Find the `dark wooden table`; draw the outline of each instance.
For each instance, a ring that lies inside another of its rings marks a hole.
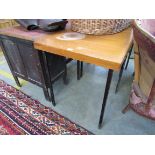
[[[45,97],[48,101],[52,101],[53,105],[55,105],[55,101],[54,96],[52,84],[60,77],[63,76],[64,82],[66,82],[67,70],[66,65],[66,61],[65,57],[56,55],[55,54],[51,54],[44,51],[40,51],[34,48],[33,44],[36,39],[43,36],[47,35],[48,33],[42,31],[36,30],[38,31],[29,31],[19,26],[17,27],[13,27],[0,30],[0,44],[2,48],[4,54],[11,71],[14,78],[18,86],[21,86],[19,82],[18,77],[37,85],[43,88],[43,90]]]

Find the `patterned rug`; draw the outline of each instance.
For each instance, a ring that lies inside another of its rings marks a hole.
[[[93,134],[61,115],[49,108],[43,105],[39,102],[38,101],[33,99],[29,96],[11,86],[3,81],[0,80],[0,135],[53,135],[84,135]]]

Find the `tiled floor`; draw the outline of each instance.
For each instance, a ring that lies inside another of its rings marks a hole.
[[[68,65],[68,73],[69,83],[67,86],[63,85],[62,78],[54,84],[54,91],[57,104],[54,108],[51,103],[45,100],[42,89],[34,85],[23,80],[21,80],[22,86],[21,90],[27,94],[38,100],[43,104],[52,108],[59,113],[65,116],[94,133],[95,134],[155,134],[155,122],[142,117],[130,110],[125,115],[121,113],[121,110],[127,105],[128,101],[128,97],[132,81],[133,65],[133,61],[131,59],[127,70],[125,70],[121,82],[119,90],[117,94],[114,93],[118,77],[118,73],[114,73],[110,91],[108,100],[107,105],[105,111],[104,123],[102,129],[97,129],[101,106],[104,90],[107,74],[107,70],[90,64],[84,64],[84,74],[81,80],[77,82],[76,75],[76,63],[74,62]],[[0,52],[0,78],[15,87],[19,89],[16,85],[11,75],[7,64],[4,58]]]

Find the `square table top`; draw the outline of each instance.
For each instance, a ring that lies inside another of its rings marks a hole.
[[[133,35],[132,28],[127,28],[127,29],[119,33],[111,35],[104,35],[100,36],[90,35],[86,35],[84,39],[78,40],[61,40],[57,38],[63,35],[63,34],[67,32],[71,32],[71,30],[69,29],[45,35],[36,39],[34,42],[34,46],[36,49],[63,56],[74,59],[93,64],[118,71],[121,67],[126,55],[132,44],[133,39]]]

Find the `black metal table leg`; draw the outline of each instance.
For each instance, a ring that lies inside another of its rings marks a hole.
[[[81,61],[77,60],[77,80],[80,80],[80,62]]]
[[[39,54],[41,61],[42,66],[41,64],[44,74],[44,76],[47,76],[45,83],[45,89],[43,86],[43,89],[45,97],[48,101],[52,101],[53,106],[54,106],[56,105],[55,100],[53,88],[53,83],[52,83],[49,71],[48,65],[46,52],[41,51]],[[67,75],[67,70],[66,71],[65,75],[65,79]]]
[[[127,60],[125,68],[125,71],[127,69],[130,58],[132,52],[133,46],[133,44],[128,54]]]
[[[63,81],[66,86],[68,84],[67,73],[67,66],[65,66],[65,69],[63,77]]]
[[[80,62],[80,79],[83,75],[83,62]]]
[[[106,103],[108,96],[111,83],[113,72],[113,70],[109,69],[107,78],[105,90],[104,95],[102,106],[100,116],[98,127],[101,128],[104,114],[104,110],[105,110]]]
[[[119,86],[122,76],[124,69],[125,59],[121,67],[121,69],[119,73],[119,78],[116,86],[115,93],[117,93]]]

